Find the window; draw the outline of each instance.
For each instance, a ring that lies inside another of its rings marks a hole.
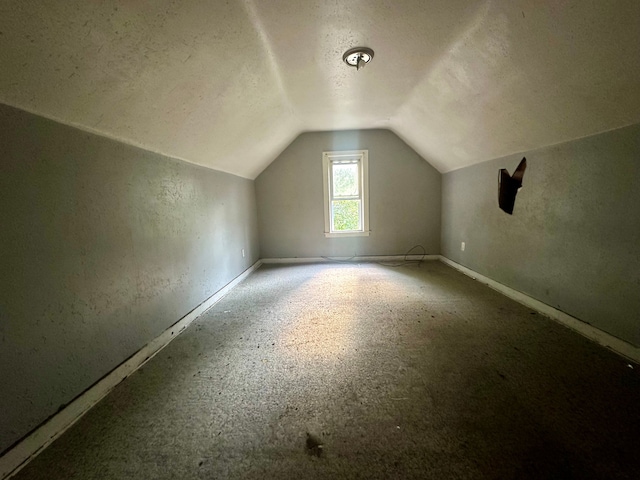
[[[368,185],[368,150],[358,151],[324,152],[323,157],[324,198],[325,214],[325,236],[329,237],[350,236],[369,236]]]

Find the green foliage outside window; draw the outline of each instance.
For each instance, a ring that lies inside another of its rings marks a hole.
[[[332,202],[333,214],[333,227],[334,231],[352,231],[361,230],[362,228],[360,224],[360,200],[338,200]]]
[[[334,183],[333,190],[334,196],[358,196],[358,164],[338,164],[333,166],[333,179]]]

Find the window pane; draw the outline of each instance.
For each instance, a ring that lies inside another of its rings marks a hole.
[[[333,231],[352,231],[362,230],[360,219],[361,219],[361,215],[360,211],[361,207],[361,200],[334,200],[332,203],[332,211]]]
[[[339,164],[333,163],[333,193],[334,197],[345,196],[357,196],[359,193],[358,170],[358,164],[354,163],[346,164]]]

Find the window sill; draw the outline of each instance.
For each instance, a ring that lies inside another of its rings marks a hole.
[[[354,232],[325,232],[324,234],[326,238],[352,237],[365,236],[369,236],[370,232],[368,231],[356,231]]]

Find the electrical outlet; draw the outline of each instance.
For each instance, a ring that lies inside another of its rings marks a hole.
[[[465,242],[461,242],[461,251],[465,251]]]
[[[245,249],[242,249],[242,256],[244,259],[245,255]]]

